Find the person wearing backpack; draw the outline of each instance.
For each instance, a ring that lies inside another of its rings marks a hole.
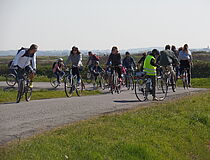
[[[64,66],[63,58],[59,58],[56,62],[53,63],[53,74],[55,74],[56,75],[58,84],[60,85],[61,81],[60,83],[60,78],[61,80],[64,75],[65,74],[63,70]]]
[[[89,53],[88,51],[88,55],[89,57],[86,65],[88,66],[89,71],[93,72],[92,71],[92,70],[95,65],[98,60],[99,62],[99,57],[94,54],[90,51]]]
[[[26,73],[29,74],[30,82],[29,87],[33,88],[33,84],[32,82],[36,72],[36,54],[38,47],[36,44],[32,44],[29,49],[25,48],[21,48],[16,55],[13,61],[14,70],[15,68],[17,71],[17,78],[22,80],[24,72],[28,72]]]

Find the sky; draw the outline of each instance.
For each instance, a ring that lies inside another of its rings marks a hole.
[[[28,47],[33,43],[37,44],[40,50],[61,50],[70,49],[74,44],[82,50],[105,49],[111,49],[112,46],[117,46],[121,49],[152,47],[162,47],[168,44],[179,46],[188,43],[190,48],[204,48],[210,45],[210,0],[0,0],[0,50],[8,50],[17,49],[23,46]]]

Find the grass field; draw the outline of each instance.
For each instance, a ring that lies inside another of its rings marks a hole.
[[[66,97],[66,95],[64,91],[65,90],[40,90],[36,91],[33,91],[31,100],[46,99],[55,98],[59,98]],[[0,89],[0,103],[13,102],[17,101],[16,100],[17,92],[18,91],[13,89],[11,90],[5,91],[2,89]],[[86,90],[84,90],[82,96],[93,95],[101,94],[101,92],[97,90],[90,91]],[[76,96],[75,92],[73,96]],[[24,100],[24,97],[21,99]]]
[[[179,100],[161,104],[156,103],[149,107],[145,108],[138,108],[132,111],[121,113],[115,113],[110,115],[106,115],[96,118],[53,130],[48,132],[23,141],[19,143],[12,143],[0,148],[0,156],[2,160],[12,160],[19,159],[24,160],[33,159],[38,159],[42,160],[51,159],[56,160],[65,159],[90,160],[95,159],[99,160],[101,159],[114,160],[118,159],[127,160],[209,160],[210,154],[210,104],[210,92],[183,98]]]
[[[192,78],[192,82],[190,83],[192,83],[192,87],[195,88],[210,88],[210,78]],[[177,83],[178,85],[178,86],[182,87],[182,81],[180,78]]]

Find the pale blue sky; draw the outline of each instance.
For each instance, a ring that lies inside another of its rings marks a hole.
[[[0,50],[15,49],[35,43],[39,45],[41,50],[62,49],[70,49],[74,44],[81,49],[110,49],[112,45],[116,45],[121,49],[149,47],[157,46],[161,47],[167,44],[174,44],[178,46],[188,43],[191,48],[207,47],[210,43],[210,0],[0,0]]]

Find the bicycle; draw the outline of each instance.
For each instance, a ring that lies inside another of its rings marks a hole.
[[[100,72],[102,73],[98,73],[98,75],[96,79],[93,84],[94,89],[95,87],[98,88],[100,87],[101,88],[104,90],[106,86],[104,78],[104,72]]]
[[[25,69],[23,70],[24,74],[23,72],[23,78],[19,79],[18,82],[18,91],[16,101],[16,103],[19,103],[23,95],[25,94],[25,99],[27,102],[31,99],[32,93],[32,89],[33,88],[29,87],[29,85],[31,81],[30,81],[27,73],[25,73]]]
[[[53,88],[57,88],[60,84],[57,79],[57,77],[54,73],[50,79],[50,83]],[[60,81],[63,81],[63,77],[64,77],[66,73],[64,72],[65,73],[61,79],[60,77]]]
[[[152,94],[152,79],[144,73],[141,77],[137,77],[135,83],[135,94],[138,100],[141,102],[145,101],[149,99],[149,94]],[[167,95],[168,87],[164,79],[162,78],[159,79],[161,90],[156,89],[156,93],[155,93],[157,98],[160,100],[164,100],[165,99]]]
[[[166,68],[165,67],[165,71],[161,70],[160,72],[162,77],[165,81],[168,87],[171,86],[172,87],[172,91],[175,92],[176,90],[176,77],[173,77],[170,71]]]
[[[81,82],[82,83],[78,84],[77,79],[77,75],[73,75],[72,73],[72,69],[73,68],[69,69],[69,72],[67,69],[68,73],[64,76],[64,85],[65,93],[67,97],[72,97],[72,96],[75,90],[77,95],[77,96],[81,96],[83,91],[84,88],[85,90],[85,87],[82,79],[81,78]]]
[[[131,90],[129,89],[133,90],[134,88],[134,75],[133,77],[134,73],[133,69],[128,69],[126,70],[125,79],[125,84],[128,90]]]
[[[113,95],[114,92],[119,94],[121,91],[121,85],[122,85],[119,79],[118,74],[116,70],[116,66],[112,66],[113,74],[112,72],[110,79],[111,77],[110,81],[111,79],[110,86],[110,90]]]

